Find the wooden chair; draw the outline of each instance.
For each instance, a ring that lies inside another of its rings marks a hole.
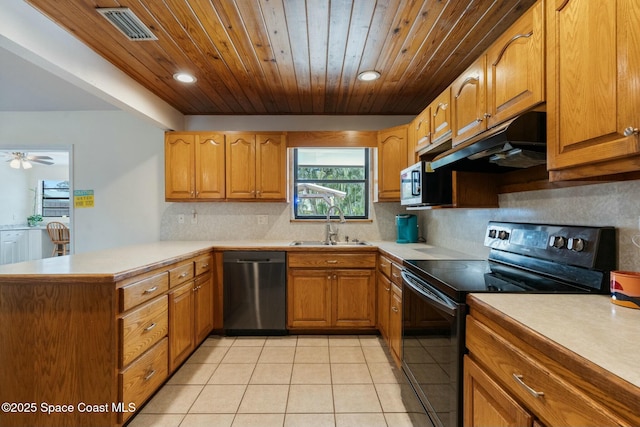
[[[70,241],[69,229],[64,223],[52,221],[47,224],[47,231],[53,243],[54,247],[52,252],[52,256],[63,255],[67,255],[67,246]]]

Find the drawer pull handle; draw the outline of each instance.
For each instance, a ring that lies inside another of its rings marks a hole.
[[[381,268],[385,268],[388,267],[388,264],[382,263],[380,264]]]
[[[393,278],[398,279],[400,279],[400,276],[398,274],[394,273],[392,274]]]
[[[209,266],[208,262],[207,264],[203,264],[201,268],[204,269],[208,268]]]
[[[392,311],[395,311],[393,312],[398,313],[399,311],[399,309],[397,307],[393,306],[391,307]]]
[[[183,278],[187,276],[189,274],[186,272],[182,272],[184,273],[180,274],[179,278]]]
[[[543,397],[544,393],[543,392],[539,392],[535,390],[529,386],[524,382],[523,377],[522,375],[516,374],[514,372],[513,376],[516,381],[517,382],[528,392],[534,397],[536,398]]]
[[[390,291],[390,288],[386,288],[385,286],[385,290],[386,292]]]
[[[338,261],[336,260],[326,260],[326,263],[329,264],[337,264]]]
[[[148,381],[149,380],[156,374],[156,370],[152,370],[144,377],[144,381]]]
[[[144,291],[144,294],[150,294],[154,292],[158,289],[158,286],[154,286],[154,287],[147,289]]]
[[[154,322],[144,329],[145,331],[149,331],[156,327],[158,325]]]

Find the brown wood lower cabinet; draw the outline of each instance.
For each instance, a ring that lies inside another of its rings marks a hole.
[[[638,413],[625,404],[626,386],[617,383],[610,374],[605,376],[596,368],[590,372],[589,363],[507,317],[469,297],[470,313],[466,322],[466,343],[469,353],[464,362],[464,425],[476,427],[487,426],[612,426],[639,425]]]
[[[180,285],[169,292],[169,372],[172,373],[193,351],[206,337],[211,331],[213,327],[213,288],[212,275],[208,269],[192,280]],[[196,265],[205,259],[207,267],[213,264],[209,254],[196,261]]]
[[[128,421],[166,380],[171,371],[209,334],[213,325],[213,267],[211,253],[205,250],[182,256],[177,260],[169,259],[150,266],[141,265],[139,271],[131,270],[115,274],[17,275],[3,278],[0,284],[0,345],[3,349],[0,365],[0,402],[16,402],[15,411],[0,411],[0,426],[118,426]],[[95,411],[87,411],[87,405],[94,405]],[[55,412],[47,414],[48,407]]]
[[[293,329],[352,328],[364,328],[373,329],[376,324],[375,273],[376,253],[307,253],[289,253],[288,258],[287,299],[287,326]]]
[[[377,300],[378,328],[389,347],[392,355],[397,365],[400,365],[401,357],[401,338],[403,323],[403,317],[406,314],[402,306],[402,285],[400,259],[392,259],[384,255],[380,255],[378,261],[377,290],[378,288]]]

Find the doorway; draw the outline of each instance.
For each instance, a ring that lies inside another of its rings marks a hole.
[[[52,244],[46,231],[46,223],[53,221],[61,222],[69,227],[71,239],[69,253],[73,253],[73,202],[72,147],[48,147],[0,145],[0,203],[4,207],[0,212],[0,240],[3,248],[13,248],[0,252],[0,264],[45,258],[52,256]]]

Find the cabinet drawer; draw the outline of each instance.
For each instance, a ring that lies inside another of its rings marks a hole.
[[[195,274],[196,276],[207,272],[211,270],[212,262],[212,258],[210,254],[197,257],[194,262],[195,270]]]
[[[149,277],[125,286],[119,289],[120,295],[120,309],[122,312],[126,311],[167,291],[169,287],[169,277],[167,272],[162,272],[162,273]]]
[[[378,270],[382,272],[387,278],[391,278],[391,269],[392,261],[387,258],[381,255],[379,256],[378,265]]]
[[[336,253],[316,252],[314,253],[303,253],[305,254],[293,253],[289,253],[288,264],[289,267],[300,267],[344,268],[376,268],[376,253]]]
[[[168,338],[165,337],[142,356],[119,374],[119,379],[120,389],[122,394],[120,402],[124,402],[124,405],[135,404],[136,410],[138,410],[148,397],[152,394],[160,387],[167,377],[168,373]],[[121,422],[127,419],[133,413],[123,413]],[[129,409],[126,405],[124,409]]]
[[[391,267],[391,274],[390,278],[392,282],[400,287],[402,287],[401,267],[397,264],[393,263]]]
[[[168,297],[164,296],[152,302],[146,304],[120,319],[120,333],[122,349],[120,360],[120,366],[123,367],[130,363],[135,359],[168,334]]]
[[[584,392],[569,383],[547,366],[528,355],[521,349],[468,315],[466,333],[467,347],[474,360],[482,361],[487,371],[527,408],[543,421],[544,425],[573,426],[598,425],[626,425],[628,424],[618,419]]]
[[[174,287],[187,281],[194,277],[194,264],[192,260],[190,262],[183,264],[169,270],[169,279],[170,287]]]

